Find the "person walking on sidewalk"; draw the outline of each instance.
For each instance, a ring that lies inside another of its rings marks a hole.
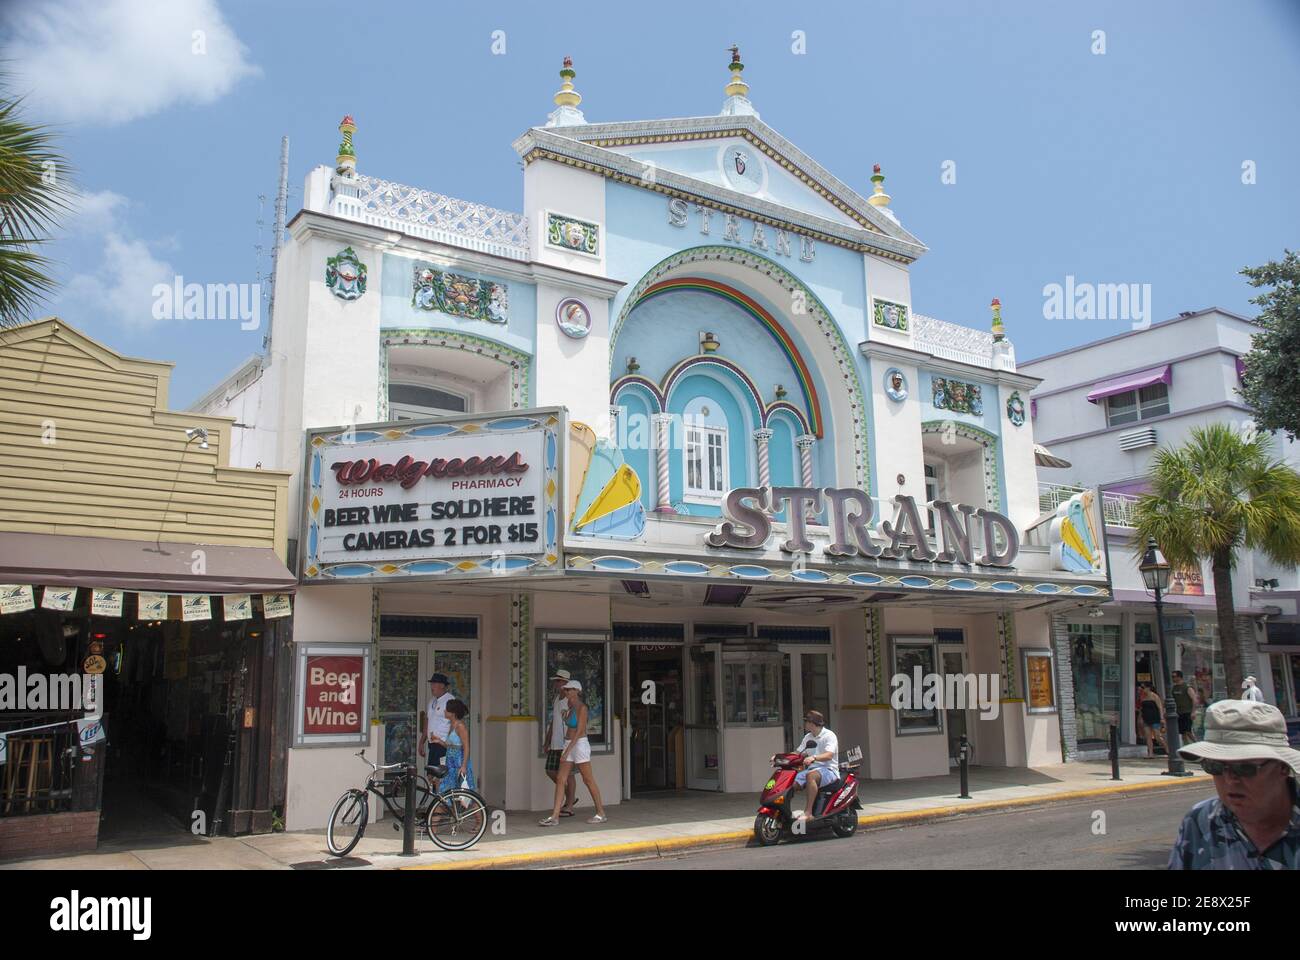
[[[471,790],[477,790],[470,754],[471,747],[468,726],[465,721],[468,711],[467,705],[459,699],[451,699],[446,703],[445,711],[449,718],[449,731],[445,739],[446,747],[445,760],[447,775],[437,788],[440,794],[445,794],[458,787],[464,787]]]
[[[1244,700],[1221,700],[1208,707],[1204,739],[1179,750],[1184,758],[1201,761],[1202,766],[1213,778],[1217,796],[1197,803],[1183,819],[1168,861],[1168,869],[1300,870],[1300,792],[1296,789],[1300,770],[1300,751],[1289,747],[1285,718],[1274,705]]]
[[[545,768],[547,776],[557,784],[560,761],[566,742],[566,729],[564,715],[568,700],[563,693],[563,687],[571,678],[570,671],[558,668],[551,677],[553,693],[553,703],[544,738],[547,745],[546,764]],[[558,815],[562,817],[571,817],[576,803],[576,779],[571,769],[565,785],[565,802]]]
[[[438,780],[429,774],[428,770],[443,763],[446,753],[446,740],[451,728],[451,723],[445,712],[447,704],[452,698],[449,688],[450,684],[448,678],[443,673],[434,673],[429,679],[431,694],[425,713],[421,715],[421,741],[419,751],[421,755],[426,757],[426,774],[434,789],[438,789]]]
[[[1193,730],[1192,717],[1195,705],[1189,685],[1185,682],[1183,673],[1175,670],[1172,675],[1172,681],[1171,692],[1176,706],[1179,731],[1186,742],[1194,742],[1197,738]]]
[[[567,709],[564,715],[566,742],[561,754],[556,783],[554,806],[550,816],[540,821],[539,825],[548,827],[557,825],[565,794],[565,785],[575,766],[592,797],[597,813],[586,821],[591,824],[606,823],[606,818],[599,788],[591,768],[591,750],[587,735],[588,707],[580,698],[582,687],[579,681],[570,679],[561,687],[566,697]]]
[[[1161,731],[1165,719],[1163,705],[1156,693],[1148,683],[1141,684],[1142,695],[1139,704],[1147,747],[1147,759],[1155,759],[1153,740],[1158,740],[1162,748],[1168,752],[1167,743]]]

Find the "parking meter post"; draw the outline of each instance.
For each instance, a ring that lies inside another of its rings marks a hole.
[[[959,756],[960,788],[960,799],[970,799],[969,788],[969,744],[966,734],[960,735]]]
[[[416,782],[416,768],[409,764],[404,768],[405,776],[405,801],[403,815],[403,845],[401,856],[415,856]]]
[[[1118,730],[1115,724],[1111,724],[1109,728],[1109,757],[1111,764],[1111,779],[1115,781],[1121,780],[1119,766],[1119,753]]]

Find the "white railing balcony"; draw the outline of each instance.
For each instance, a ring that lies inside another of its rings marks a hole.
[[[947,322],[931,317],[913,313],[912,318],[914,325],[914,347],[938,357],[985,368],[1015,370],[1014,349],[1008,340],[996,345],[990,332]]]
[[[442,243],[519,260],[527,260],[529,256],[527,219],[523,215],[368,176],[359,175],[353,178],[333,178],[334,193],[330,211],[334,215]]]
[[[1085,488],[1071,485],[1039,482],[1039,495],[1040,513],[1048,513],[1053,512],[1062,504],[1077,494],[1085,492]]]
[[[1112,526],[1134,528],[1134,511],[1139,498],[1135,496],[1117,493],[1105,492],[1102,497],[1102,502],[1104,522],[1108,525]]]

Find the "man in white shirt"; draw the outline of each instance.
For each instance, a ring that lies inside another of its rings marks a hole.
[[[797,752],[804,754],[804,769],[798,772],[795,779],[796,785],[806,786],[807,793],[806,806],[798,819],[811,820],[817,794],[821,787],[839,780],[838,740],[834,732],[825,726],[824,716],[818,710],[808,710],[804,718],[805,733]]]
[[[447,704],[453,699],[448,679],[443,673],[435,673],[429,679],[431,694],[425,713],[421,718],[421,754],[426,756],[426,773],[432,786],[436,789],[437,781],[434,777],[428,775],[428,769],[442,764],[446,753],[446,740],[451,731],[451,722],[445,711]]]
[[[565,745],[566,731],[564,716],[567,701],[562,692],[564,685],[570,681],[571,675],[569,671],[564,669],[557,669],[550,679],[552,683],[553,699],[552,707],[544,738],[547,745],[546,773],[554,783],[557,779],[561,755]],[[576,799],[576,783],[572,768],[566,786],[566,801],[560,812],[559,817],[573,816],[573,809]]]
[[[1242,684],[1243,693],[1241,699],[1245,701],[1260,702],[1265,702],[1265,698],[1262,692],[1257,685],[1257,679],[1253,676],[1247,676],[1244,680]]]

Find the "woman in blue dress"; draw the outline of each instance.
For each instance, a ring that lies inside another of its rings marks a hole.
[[[447,751],[444,762],[448,772],[439,783],[438,791],[441,795],[461,786],[463,780],[471,791],[477,788],[470,758],[471,747],[469,730],[465,718],[469,710],[464,702],[458,699],[451,699],[444,709],[451,722],[451,729],[446,740]]]

